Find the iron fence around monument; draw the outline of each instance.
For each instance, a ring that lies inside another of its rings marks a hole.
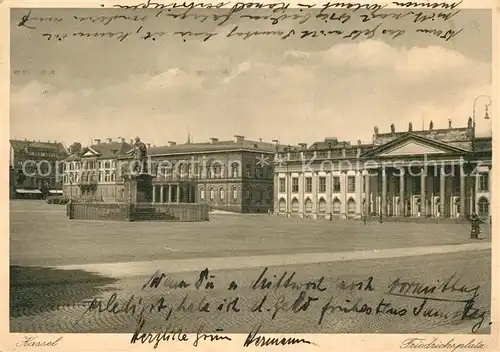
[[[186,222],[209,221],[209,208],[208,204],[194,203],[138,203],[134,204],[120,203],[88,202],[78,202],[72,201],[67,204],[67,215],[69,219],[82,220],[128,221],[173,221]]]

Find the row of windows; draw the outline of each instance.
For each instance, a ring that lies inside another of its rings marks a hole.
[[[211,167],[204,167],[196,165],[191,166],[189,163],[178,168],[179,177],[191,177],[195,175],[199,177],[214,178],[224,178],[225,176],[224,168],[220,165],[215,165]],[[258,167],[253,170],[251,166],[246,166],[244,172],[244,177],[251,178],[253,177],[258,178],[264,178],[264,168]],[[157,168],[157,174],[161,177],[167,178],[172,176],[174,173],[174,168],[170,166],[166,167]],[[234,178],[240,178],[241,174],[240,169],[238,164],[233,164],[230,171],[229,177]],[[267,177],[272,179],[272,173],[268,171]]]
[[[101,172],[97,173],[95,172],[91,174],[89,173],[70,173],[64,175],[64,182],[67,183],[72,182],[70,183],[87,182],[116,182],[116,175],[114,171],[105,170],[105,172]]]
[[[489,177],[488,173],[480,173],[477,186],[479,191],[489,191]],[[355,176],[347,176],[347,192],[356,192],[356,181]],[[332,192],[340,192],[340,176],[333,176]],[[318,192],[322,193],[326,192],[326,177],[319,176],[319,188]],[[312,177],[305,177],[305,193],[312,193]],[[299,177],[292,177],[292,192],[295,193],[299,192]],[[458,192],[460,188],[460,178],[452,178],[452,190]],[[392,179],[387,182],[391,182],[395,192],[399,194],[400,188],[400,183],[398,179]],[[285,178],[279,178],[279,189],[280,193],[286,192],[286,182]],[[434,178],[433,189],[438,193],[440,189],[440,178]],[[419,176],[415,176],[413,184],[418,192],[421,186]],[[380,194],[382,191],[382,181],[379,177],[378,188]],[[362,186],[364,192],[365,186],[363,181]]]
[[[353,198],[349,198],[347,202],[347,214],[355,214],[356,210],[356,202]],[[340,214],[341,210],[341,201],[337,198],[335,198],[332,203],[332,213],[336,214]],[[324,198],[320,198],[318,205],[318,213],[322,214],[326,214],[326,201]],[[313,203],[311,199],[307,198],[304,204],[304,213],[312,213]],[[291,213],[299,213],[299,202],[295,197],[291,204]],[[286,199],[281,198],[279,202],[279,212],[286,212]]]
[[[347,183],[347,192],[355,192],[356,187],[355,176],[348,176]],[[340,192],[340,177],[334,175],[333,179],[332,192]],[[319,176],[319,193],[326,193],[326,177]],[[312,177],[305,177],[305,193],[312,193]],[[292,177],[292,192],[295,193],[299,192],[299,177]],[[285,178],[280,178],[279,183],[279,189],[280,193],[286,192],[286,182]]]
[[[262,190],[257,192],[257,201],[272,200],[272,192],[269,190],[266,192]],[[225,190],[222,186],[218,191],[218,200],[226,200],[226,194]],[[216,190],[213,188],[209,188],[208,192],[209,198],[211,201],[215,200],[216,194],[215,195]],[[233,186],[231,193],[232,200],[237,200],[239,192],[237,188]],[[252,189],[245,189],[244,196],[245,199],[248,200],[252,198]],[[200,200],[206,200],[205,189],[201,188],[200,191]],[[267,193],[267,198],[266,196]]]
[[[108,169],[115,168],[116,166],[116,161],[112,160],[113,161],[94,161],[76,162],[72,162],[66,163],[66,170],[77,170],[84,169],[86,170],[91,169]]]

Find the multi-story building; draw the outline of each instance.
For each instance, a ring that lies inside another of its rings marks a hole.
[[[206,202],[214,209],[236,212],[267,212],[273,208],[273,155],[284,148],[278,145],[278,141],[268,142],[247,140],[242,136],[235,136],[233,140],[220,141],[216,138],[211,138],[210,142],[177,144],[171,141],[165,146],[148,146],[148,170],[153,176],[153,202],[161,203],[176,202]],[[127,144],[123,138],[116,143],[109,138],[105,144],[98,141],[77,155],[73,155],[67,160],[65,180],[65,193],[73,198],[125,202],[125,189],[122,174],[130,170],[133,159],[133,141]]]
[[[433,129],[431,124],[428,130],[414,131],[410,123],[408,131],[396,132],[393,124],[389,133],[379,133],[375,127],[372,143],[352,145],[346,142],[339,142],[334,138],[328,138],[309,147],[302,145],[276,154],[274,186],[275,211],[282,215],[317,218],[341,217],[346,218],[355,218],[363,215],[400,217],[407,216],[451,217],[468,216],[474,212],[483,217],[491,216],[491,199],[492,141],[491,137],[474,138],[474,128],[470,119],[466,128],[451,128],[451,121],[448,129]]]
[[[62,174],[62,162],[69,154],[69,150],[63,143],[55,141],[49,142],[11,139],[10,144],[10,198],[41,198],[50,194],[62,194],[62,183],[60,177]]]

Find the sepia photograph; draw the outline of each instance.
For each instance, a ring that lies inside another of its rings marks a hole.
[[[324,3],[159,3],[149,1],[86,7],[10,7],[9,102],[8,274],[9,332],[20,334],[16,347],[58,346],[66,334],[122,334],[127,344],[164,348],[175,341],[189,347],[231,348],[235,334],[243,334],[236,347],[315,346],[315,334],[410,334],[394,345],[398,348],[480,349],[492,331],[492,239],[495,207],[493,145],[496,104],[494,85],[494,8],[468,8],[460,2]],[[446,337],[465,333],[460,341]]]

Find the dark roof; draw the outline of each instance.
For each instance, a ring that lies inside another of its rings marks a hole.
[[[57,142],[45,142],[25,140],[19,140],[11,139],[10,142],[11,146],[16,150],[33,149],[56,152],[63,154],[68,154],[67,150],[63,143]]]
[[[253,150],[260,152],[274,153],[276,150],[276,146],[272,143],[258,141],[244,140],[237,143],[234,141],[219,141],[215,143],[188,143],[169,146],[160,146],[150,147],[148,150],[148,155],[178,154],[182,153],[207,152],[213,152],[233,150]],[[278,145],[278,149],[283,150],[286,146]]]
[[[75,153],[69,156],[66,160],[70,161],[75,160],[80,160],[87,151],[94,151],[98,153],[95,157],[102,158],[111,158],[120,156],[124,155],[129,151],[133,149],[133,147],[131,144],[124,142],[108,142],[106,143],[101,143],[92,145],[88,147],[84,147],[79,153]]]

